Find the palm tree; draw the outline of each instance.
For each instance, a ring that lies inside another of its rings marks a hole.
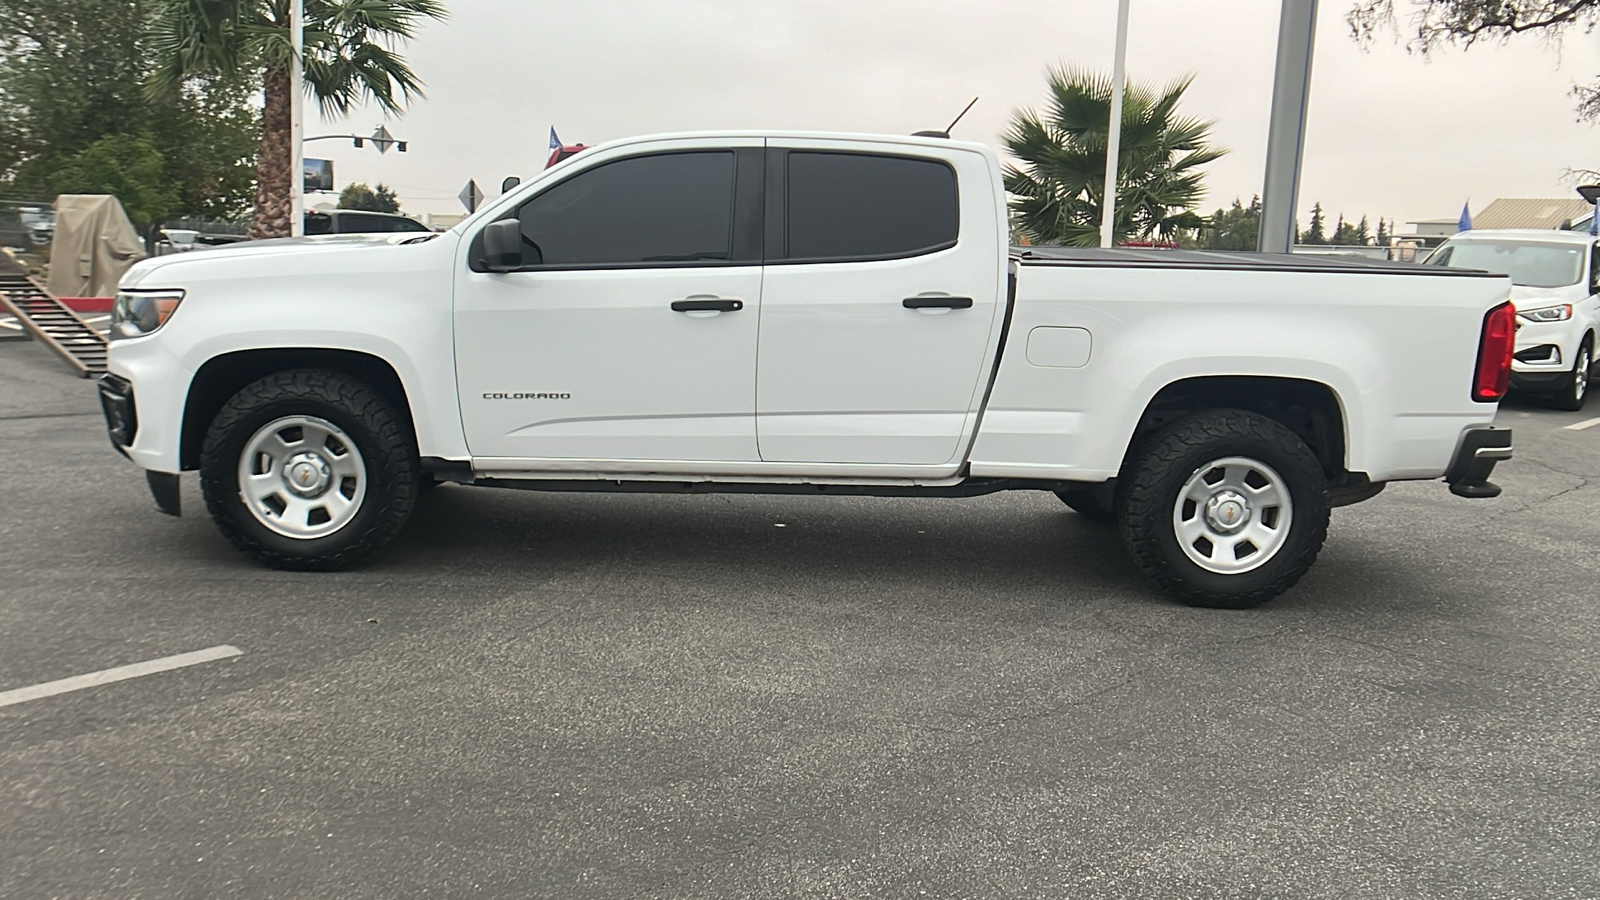
[[[1034,243],[1098,246],[1110,116],[1111,78],[1068,67],[1055,67],[1048,71],[1049,103],[1043,115],[1031,109],[1017,109],[1002,142],[1021,164],[1007,165],[1003,176],[1016,224]],[[1223,156],[1228,151],[1207,144],[1213,122],[1178,116],[1177,106],[1193,76],[1178,79],[1158,91],[1147,85],[1129,84],[1125,90],[1120,143],[1114,233],[1117,240],[1175,237],[1180,232],[1201,227],[1206,221],[1192,210],[1204,194],[1200,167]]]
[[[290,122],[292,49],[289,0],[154,0],[150,38],[156,62],[148,86],[152,95],[172,95],[196,76],[258,79],[263,98],[261,134],[256,163],[257,183],[251,237],[278,237],[290,234],[293,147]],[[386,112],[399,114],[407,101],[423,95],[420,79],[394,50],[395,45],[412,37],[422,20],[446,17],[441,0],[304,0],[305,22],[303,72],[305,88],[326,116],[346,115],[361,101],[370,99]]]

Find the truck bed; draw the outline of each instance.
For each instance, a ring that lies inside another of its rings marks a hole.
[[[1236,270],[1354,274],[1405,275],[1436,277],[1500,277],[1488,272],[1348,256],[1128,248],[1105,249],[1046,246],[1015,246],[1010,253],[1025,266],[1048,266]]]

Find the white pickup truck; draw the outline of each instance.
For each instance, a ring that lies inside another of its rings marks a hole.
[[[1443,479],[1462,497],[1496,496],[1490,470],[1511,454],[1511,432],[1491,425],[1506,384],[1516,328],[1507,277],[1450,268],[1256,254],[1009,248],[1001,163],[987,147],[935,137],[722,133],[629,139],[591,149],[545,172],[442,235],[332,236],[256,243],[143,261],[121,283],[102,400],[114,444],[143,469],[161,511],[179,514],[178,474],[197,469],[209,512],[232,543],[267,566],[331,570],[370,559],[403,528],[423,487],[439,481],[526,489],[966,497],[1002,490],[1052,490],[1079,513],[1116,522],[1136,562],[1176,598],[1194,605],[1247,608],[1276,596],[1303,576],[1324,543],[1330,507],[1365,500],[1394,480]]]

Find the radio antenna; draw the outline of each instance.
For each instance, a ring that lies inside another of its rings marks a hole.
[[[952,131],[955,126],[978,101],[979,97],[975,96],[972,100],[950,124],[944,131],[947,135]]]

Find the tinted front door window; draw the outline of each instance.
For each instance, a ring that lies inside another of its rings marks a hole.
[[[954,245],[958,230],[957,194],[955,172],[943,162],[883,155],[793,151],[788,155],[787,226],[787,256],[789,260],[882,259],[910,256]]]
[[[620,160],[581,173],[532,198],[518,212],[524,239],[524,264],[556,267],[639,266],[729,261],[732,238],[735,164],[733,153],[719,151],[669,154]]]

